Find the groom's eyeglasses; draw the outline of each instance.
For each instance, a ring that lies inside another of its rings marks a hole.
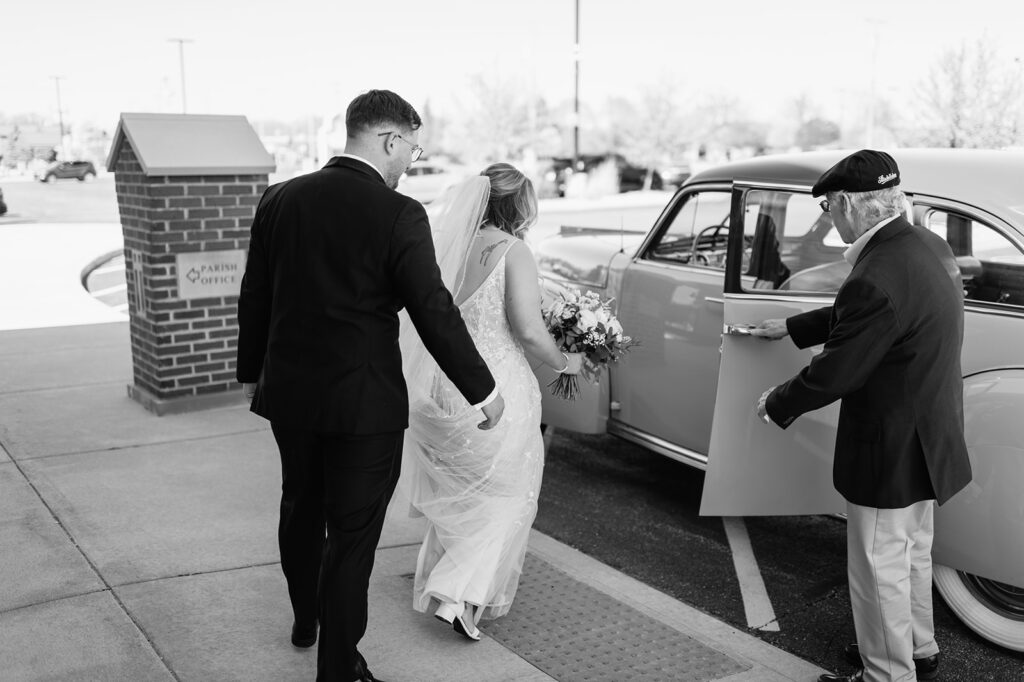
[[[424,150],[420,145],[414,145],[410,142],[406,140],[400,135],[391,131],[378,133],[378,137],[394,134],[395,138],[403,141],[411,147],[411,161],[416,162],[421,156]]]
[[[826,213],[830,213],[830,203],[828,199],[822,199],[819,203],[821,210]]]

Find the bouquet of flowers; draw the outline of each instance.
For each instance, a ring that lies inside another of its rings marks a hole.
[[[603,302],[595,292],[582,293],[577,288],[560,295],[543,313],[547,328],[562,351],[585,354],[581,376],[594,383],[600,370],[608,364],[616,361],[639,342],[623,334],[622,326],[611,311],[612,298]],[[555,396],[569,400],[575,400],[580,392],[577,375],[560,374],[549,386]]]

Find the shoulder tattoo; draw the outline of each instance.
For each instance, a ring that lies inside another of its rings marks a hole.
[[[507,242],[508,241],[504,239],[484,248],[481,253],[480,264],[486,266],[488,261],[490,257],[493,253],[496,248]]]

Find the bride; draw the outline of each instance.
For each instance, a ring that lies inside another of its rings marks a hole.
[[[579,373],[583,355],[561,353],[543,323],[536,264],[522,237],[537,215],[537,198],[531,181],[512,165],[497,162],[450,191],[442,214],[434,221],[435,247],[444,282],[452,292],[478,349],[493,374],[506,405],[502,421],[492,430],[478,430],[479,416],[435,364],[410,325],[403,325],[402,351],[410,397],[410,425],[405,437],[403,475],[413,509],[427,518],[426,535],[419,552],[414,583],[414,608],[422,613],[437,604],[435,615],[471,640],[479,640],[478,621],[504,616],[510,609],[521,574],[530,529],[536,514],[544,457],[541,429],[541,393],[527,356],[538,359],[562,373]]]

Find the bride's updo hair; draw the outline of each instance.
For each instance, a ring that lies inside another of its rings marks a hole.
[[[537,219],[538,203],[536,192],[530,179],[509,163],[495,163],[483,170],[481,174],[490,180],[490,194],[484,221],[514,236],[522,238],[523,234]]]

